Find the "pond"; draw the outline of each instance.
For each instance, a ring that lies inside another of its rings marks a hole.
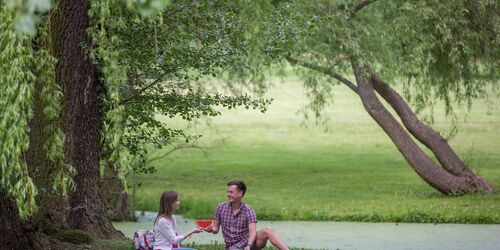
[[[299,221],[258,221],[257,229],[270,226],[281,235],[290,247],[301,247],[311,249],[441,249],[500,249],[500,225],[450,224],[421,224],[399,223],[368,223],[346,222],[321,222]],[[113,225],[131,239],[134,231],[140,229],[153,229],[153,223],[156,213],[150,212],[137,213],[139,222],[118,222]],[[209,243],[213,241],[223,242],[221,232],[217,235],[205,233],[199,233],[184,242]],[[183,233],[189,230],[195,226],[194,220],[177,216],[179,230]]]

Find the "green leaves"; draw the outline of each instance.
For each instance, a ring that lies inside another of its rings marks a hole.
[[[127,4],[129,8],[137,10],[143,17],[150,17],[156,15],[161,11],[165,9],[170,3],[170,1],[166,0],[127,0]]]
[[[187,143],[197,139],[201,135],[190,135],[181,130],[171,128],[164,122],[160,122],[156,117],[161,116],[169,118],[178,117],[190,121],[205,116],[216,116],[221,114],[219,107],[228,108],[243,106],[264,111],[271,101],[252,98],[248,95],[227,96],[208,89],[213,88],[224,88],[219,84],[213,84],[210,78],[215,77],[232,68],[248,69],[246,39],[242,31],[241,17],[234,3],[222,1],[183,1],[170,4],[160,15],[143,18],[142,14],[130,9],[115,12],[99,22],[107,24],[99,26],[106,32],[95,30],[91,31],[99,47],[96,51],[96,60],[103,70],[105,85],[101,101],[106,122],[102,138],[110,138],[103,141],[102,159],[119,159],[113,155],[117,147],[123,149],[124,160],[131,166],[130,162],[137,162],[140,166],[133,169],[137,172],[152,172],[145,164],[145,158],[149,150],[165,147],[173,143],[181,141]],[[105,5],[100,4],[91,10],[97,19],[109,12],[98,10]],[[114,130],[121,133],[122,139],[113,136]],[[110,162],[103,162],[103,172],[105,166],[112,166]],[[119,116],[122,118],[111,121]],[[105,36],[99,34],[114,34]],[[119,100],[117,106],[116,95]]]
[[[32,180],[29,175],[28,169],[23,154],[27,149],[29,144],[28,131],[29,133],[28,122],[32,116],[31,110],[33,99],[32,100],[35,77],[31,70],[35,64],[34,54],[31,47],[30,39],[23,35],[16,34],[14,28],[14,15],[12,10],[4,6],[0,6],[0,52],[0,91],[1,95],[0,102],[0,112],[3,116],[0,120],[0,188],[16,200],[19,208],[20,216],[23,217],[32,214],[36,211],[36,207],[34,198],[37,192]]]
[[[256,43],[258,48],[253,50],[252,59],[259,62],[252,64],[252,70],[258,71],[259,64],[267,66],[270,62],[285,56],[291,56],[334,72],[349,75],[353,74],[348,58],[355,57],[363,64],[369,65],[390,82],[397,81],[405,82],[407,97],[415,106],[418,112],[437,100],[445,103],[447,113],[451,113],[454,105],[471,105],[473,98],[482,95],[488,85],[495,85],[499,78],[498,61],[500,57],[500,6],[498,1],[471,1],[467,0],[453,1],[375,1],[361,8],[360,4],[367,1],[346,0],[340,1],[303,1],[298,0],[282,2],[273,5],[267,11],[259,12],[259,17],[256,22],[266,27],[265,33],[250,29],[245,30],[257,41],[265,41],[265,43]],[[318,96],[308,107],[317,114],[318,100],[322,100],[323,91],[316,91],[310,87],[312,96]],[[306,86],[310,86],[313,81],[320,85],[325,82],[326,78],[315,81],[311,78],[318,77],[313,71],[305,71]]]
[[[44,13],[50,10],[51,6],[51,0],[29,0],[25,1],[19,0],[6,0],[6,5],[8,9],[12,10],[15,15],[14,20],[14,24],[15,30],[19,33],[26,34],[32,37],[36,36],[36,27],[39,23],[41,19],[40,20],[39,13]]]
[[[393,18],[388,28],[392,28],[390,39],[390,45],[394,57],[386,61],[397,59],[390,67],[398,75],[407,78],[406,89],[412,88],[412,95],[406,95],[417,107],[417,111],[423,109],[435,99],[443,101],[446,105],[446,112],[451,113],[454,104],[470,106],[473,99],[480,95],[488,84],[494,85],[500,76],[496,60],[500,55],[500,42],[492,34],[500,32],[498,24],[500,20],[498,12],[500,8],[499,4],[491,1],[468,1],[464,0],[449,2],[436,1],[422,2],[405,2],[402,6],[397,5],[387,11]]]

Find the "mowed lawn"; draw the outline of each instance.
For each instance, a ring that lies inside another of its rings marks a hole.
[[[194,148],[177,151],[168,158],[154,162],[158,170],[156,174],[148,176],[135,176],[134,179],[142,183],[135,193],[135,210],[157,210],[160,194],[165,190],[177,190],[181,197],[181,213],[191,218],[211,218],[216,204],[226,200],[226,182],[235,179],[242,179],[248,184],[248,192],[244,199],[255,209],[259,219],[272,220],[334,220],[357,221],[432,222],[474,223],[500,223],[500,194],[482,194],[453,197],[443,196],[425,183],[406,162],[389,138],[364,110],[360,101],[349,89],[343,86],[336,86],[334,101],[326,110],[330,118],[330,131],[325,133],[325,127],[306,120],[307,126],[303,126],[304,117],[297,113],[308,101],[300,80],[290,76],[283,81],[278,80],[265,96],[274,100],[266,113],[243,109],[224,111],[222,116],[211,119],[209,126],[203,121],[189,131],[205,135],[197,144],[207,147],[206,154]],[[461,108],[458,134],[449,141],[452,146],[473,170],[491,182],[496,188],[500,187],[500,99],[496,96],[487,99],[477,99],[469,113],[465,114],[466,108]],[[436,106],[435,111],[435,122],[433,126],[446,135],[451,129],[451,119],[445,118],[442,106]],[[186,124],[177,119],[165,121],[180,129]],[[223,137],[224,143],[218,143]]]

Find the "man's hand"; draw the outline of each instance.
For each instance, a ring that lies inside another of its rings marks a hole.
[[[208,226],[210,227],[204,228],[204,231],[209,232],[213,232],[213,230],[212,226]]]
[[[205,231],[210,233],[217,234],[219,230],[220,225],[220,221],[216,220],[214,220],[212,224],[212,225],[205,229]]]
[[[244,249],[245,250],[251,250],[251,247],[247,245]]]

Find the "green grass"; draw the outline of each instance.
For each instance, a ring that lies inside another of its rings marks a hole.
[[[117,250],[134,250],[133,244],[132,240],[96,240],[96,242],[91,245],[91,249],[96,249]],[[183,247],[190,248],[194,248],[200,250],[217,250],[224,249],[224,245],[220,244],[213,242],[215,243],[202,245],[198,244],[185,244],[181,246]],[[272,250],[277,249],[268,246],[262,250]],[[291,248],[291,250],[306,250],[308,249],[302,248]]]
[[[343,86],[335,87],[335,101],[326,110],[331,119],[331,132],[325,133],[324,128],[309,122],[307,127],[301,126],[303,118],[295,113],[307,102],[301,83],[296,78],[287,78],[285,84],[277,84],[265,95],[275,99],[268,112],[263,114],[257,111],[240,109],[223,112],[223,116],[212,119],[208,125],[202,122],[192,129],[193,133],[205,134],[198,144],[211,148],[205,154],[195,149],[188,149],[177,152],[169,158],[155,162],[159,172],[151,176],[135,176],[134,179],[142,183],[135,196],[135,209],[157,211],[160,194],[167,189],[177,190],[181,197],[181,213],[188,217],[199,218],[210,218],[217,204],[226,200],[225,191],[227,181],[234,179],[242,179],[248,184],[248,192],[245,199],[255,210],[260,220],[320,220],[461,223],[500,223],[500,194],[482,194],[453,197],[443,196],[421,180],[406,162],[386,135],[367,114],[356,96]],[[500,98],[496,97],[488,100],[478,99],[468,115],[463,108],[459,117],[468,117],[467,121],[459,123],[459,132],[449,143],[469,165],[475,171],[492,183],[495,187],[500,188],[500,111]],[[432,126],[445,135],[451,129],[451,122],[444,115],[440,105],[434,109],[436,122]],[[170,124],[181,128],[186,125],[177,119],[164,120]],[[225,143],[214,147],[219,137],[224,137]]]

